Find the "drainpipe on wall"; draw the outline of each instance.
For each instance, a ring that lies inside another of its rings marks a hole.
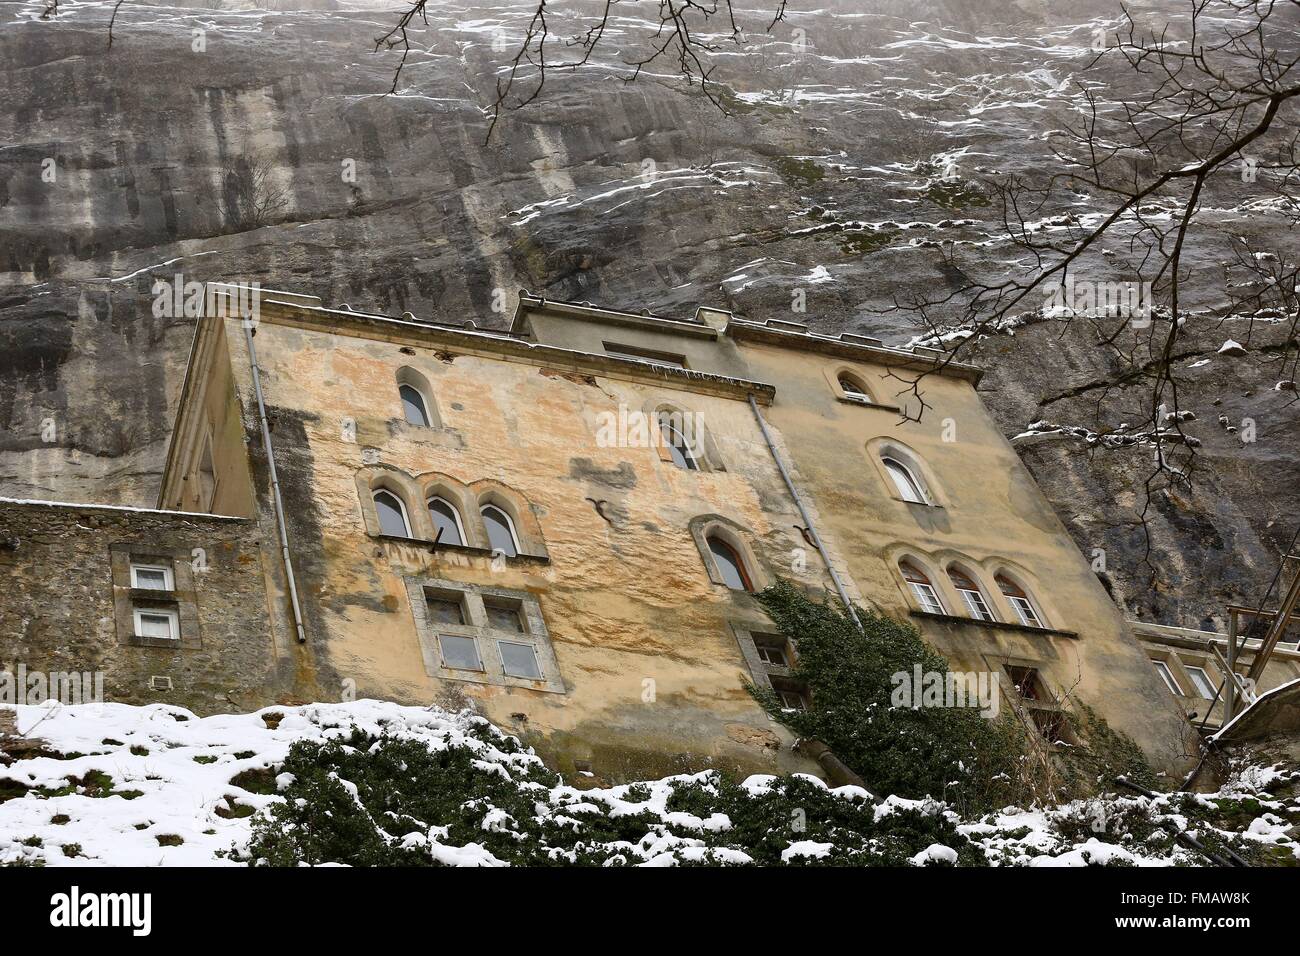
[[[787,488],[797,507],[812,540],[828,569],[840,598],[856,626],[861,630],[862,626],[840,577],[835,569],[801,497],[796,488],[780,455],[752,393],[748,397],[750,406],[757,421],[770,453]]]
[[[874,803],[881,803],[882,799],[876,790],[866,784],[864,780],[835,755],[824,742],[816,738],[802,738],[795,742],[793,749],[815,760],[827,775],[831,782],[837,786],[853,785],[869,792]]]
[[[268,463],[273,495],[273,506],[277,522],[278,534],[291,604],[294,625],[299,643],[305,643],[306,639],[293,566],[291,559],[278,476],[261,384],[252,326],[251,322],[244,320],[243,325],[249,355],[263,441]]]

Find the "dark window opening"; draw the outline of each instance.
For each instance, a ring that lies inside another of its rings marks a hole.
[[[710,536],[707,541],[720,576],[726,586],[734,590],[752,591],[751,579],[740,556],[729,544],[719,538]]]
[[[494,629],[522,633],[526,630],[524,625],[521,606],[518,602],[501,599],[484,598],[484,606],[488,621],[488,625]]]
[[[457,596],[445,595],[426,592],[426,605],[428,609],[429,620],[434,623],[460,625],[465,624],[465,618],[463,601]]]

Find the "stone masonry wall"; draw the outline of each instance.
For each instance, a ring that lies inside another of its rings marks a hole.
[[[0,503],[0,668],[4,672],[102,672],[104,699],[129,703],[170,702],[204,713],[260,706],[274,701],[275,654],[269,633],[263,563],[256,524],[241,519],[116,509],[84,505]],[[134,635],[132,604],[166,606],[170,601],[179,609],[181,640],[176,646],[146,646]],[[165,595],[130,588],[129,562],[132,555],[174,563],[175,590]]]

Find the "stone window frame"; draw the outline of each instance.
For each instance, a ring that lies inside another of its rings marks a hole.
[[[179,611],[168,607],[143,605],[139,603],[133,603],[132,613],[134,628],[134,635],[138,640],[161,644],[165,643],[169,645],[179,643]],[[148,616],[156,618],[165,618],[168,622],[168,629],[171,635],[167,638],[143,636],[140,624],[143,616]]]
[[[704,563],[710,581],[727,589],[730,594],[755,594],[762,591],[773,583],[773,577],[768,571],[750,542],[752,532],[730,519],[718,514],[699,515],[691,520],[689,530]],[[714,535],[733,549],[744,565],[752,590],[740,591],[729,587],[718,568],[707,540]]]
[[[1036,730],[1040,740],[1054,752],[1060,745],[1075,746],[1079,743],[1072,731],[1066,715],[1065,696],[1061,694],[1048,678],[1045,661],[1014,656],[998,655],[984,655],[985,661],[998,676],[1001,693],[1027,730]],[[1014,677],[1011,673],[1011,668],[1032,670],[1038,686],[1045,696],[1045,700],[1029,700],[1018,692]],[[1054,724],[1058,740],[1047,741],[1040,719]]]
[[[193,569],[191,565],[192,551],[184,548],[160,548],[152,543],[113,542],[109,545],[110,569],[113,595],[115,628],[120,643],[131,646],[197,650],[203,647]],[[168,611],[175,615],[179,635],[177,639],[169,640],[139,636],[136,630],[136,610]],[[138,588],[133,586],[132,566],[162,567],[170,571],[173,587],[169,590]]]
[[[890,498],[909,507],[944,509],[947,497],[933,470],[926,459],[906,444],[891,436],[881,436],[869,440],[865,446],[866,453],[884,488]],[[884,462],[884,458],[891,458],[903,465],[910,474],[925,500],[921,502],[910,502],[900,494],[890,473]]]
[[[379,463],[359,468],[355,474],[361,517],[369,537],[420,544],[432,549],[490,556],[497,554],[491,548],[481,514],[482,507],[490,504],[502,510],[510,519],[518,551],[517,557],[502,556],[507,562],[549,561],[549,555],[533,505],[523,494],[495,479],[481,479],[466,483],[444,473],[434,472],[412,475],[393,465]],[[427,501],[434,497],[442,498],[457,510],[465,542],[462,546],[434,541],[434,526],[428,512]],[[372,495],[378,490],[385,490],[397,496],[405,508],[410,535],[408,539],[382,533]]]
[[[696,423],[692,437],[695,441],[687,446],[696,466],[693,470],[700,473],[717,472],[726,472],[725,463],[708,426],[704,421],[703,413],[687,408],[674,399],[653,397],[644,403],[641,409],[647,428],[654,430],[648,437],[658,457],[676,470],[685,470],[676,465],[660,431],[660,415],[694,416]]]
[[[426,673],[434,678],[563,694],[567,692],[538,598],[526,591],[467,583],[432,577],[405,577],[405,583]],[[444,666],[438,634],[474,638],[483,670],[471,671]],[[497,641],[533,646],[541,674],[540,680],[506,675]],[[460,625],[433,623],[428,618],[425,601],[427,592],[439,597],[459,598],[466,623]],[[523,631],[497,629],[491,626],[484,602],[485,598],[518,606]]]
[[[1044,592],[1038,586],[1035,576],[1002,558],[994,557],[980,562],[993,584],[993,589],[989,595],[1010,613],[1006,619],[1032,629],[1036,626],[1024,623],[1020,613],[1000,585],[999,578],[1004,578],[1023,592],[1024,596],[1039,622],[1036,629],[1049,630],[1055,629],[1055,609],[1047,605],[1040,595]]]
[[[897,404],[879,400],[877,396],[880,390],[876,375],[867,375],[860,366],[842,362],[825,365],[823,372],[833,394],[838,402],[856,407],[895,412],[901,411]],[[852,397],[845,391],[840,381],[842,376],[855,383],[867,397],[866,401]]]
[[[435,398],[432,386],[426,375],[409,365],[403,365],[395,372],[395,391],[397,395],[400,414],[397,420],[408,428],[420,432],[439,429],[443,427],[441,412]],[[400,393],[401,386],[408,386],[419,394],[423,402],[425,415],[428,421],[428,426],[410,422],[407,418]]]
[[[134,561],[130,562],[130,585],[133,589],[170,592],[175,592],[175,579],[174,570],[170,562],[152,564]],[[150,572],[159,570],[164,576],[164,586],[160,588],[149,588],[139,583],[139,576],[137,572]]]
[[[908,607],[914,612],[951,616],[955,613],[950,610],[953,598],[960,598],[955,593],[950,596],[946,590],[952,586],[939,578],[946,578],[946,574],[940,574],[935,568],[935,563],[930,557],[910,548],[904,548],[888,552],[888,563],[891,573],[903,596]],[[925,608],[901,569],[904,563],[910,564],[924,575],[941,608],[939,612],[932,611]]]
[[[943,565],[943,573],[947,583],[958,598],[954,613],[968,617],[980,623],[1001,623],[1001,618],[998,606],[993,599],[981,573],[974,570],[973,563],[962,559],[950,559]],[[952,576],[954,571],[968,580],[974,587],[973,594],[977,595],[980,603],[989,617],[980,616],[964,593],[965,589],[960,587]],[[1018,622],[1018,618],[1013,619]]]
[[[806,685],[792,677],[794,663],[797,659],[797,647],[794,641],[785,637],[769,622],[757,623],[731,621],[729,623],[749,672],[751,681],[756,688],[767,689],[779,695],[783,690],[801,695],[805,708],[811,704],[811,691]],[[786,655],[790,662],[788,666],[773,665],[759,657],[757,635],[768,635],[778,637],[784,643]]]

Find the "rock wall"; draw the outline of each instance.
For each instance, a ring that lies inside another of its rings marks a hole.
[[[252,281],[322,296],[327,302],[453,322],[503,323],[515,289],[673,315],[714,303],[758,319],[790,315],[824,329],[861,331],[901,343],[924,331],[913,313],[880,311],[899,298],[998,270],[1015,253],[1001,242],[978,176],[1040,170],[1051,160],[1046,133],[1072,114],[1071,76],[1087,63],[1093,31],[1117,10],[1109,0],[1060,4],[1021,0],[836,3],[791,10],[787,22],[743,52],[723,48],[715,78],[728,115],[661,69],[625,85],[616,52],[639,27],[632,7],[621,13],[610,49],[585,71],[550,76],[544,97],[485,137],[495,78],[529,4],[433,3],[392,97],[397,54],[371,51],[394,14],[382,4],[276,3],[273,11],[237,0],[159,7],[127,0],[107,48],[110,3],[77,4],[42,22],[43,0],[6,5],[0,27],[0,179],[0,495],[153,505],[193,320],[152,314],[156,279]],[[1181,401],[1199,416],[1189,430],[1204,442],[1193,489],[1151,500],[1147,536],[1139,519],[1149,451],[1098,452],[1081,438],[1027,444],[1022,454],[1085,552],[1104,551],[1106,583],[1129,612],[1176,624],[1213,626],[1225,601],[1257,602],[1293,529],[1298,493],[1295,394],[1275,390],[1289,345],[1278,326],[1197,319],[1183,364],[1210,360],[1188,373]],[[973,344],[970,358],[990,368],[983,394],[1009,437],[1035,421],[1087,422],[1115,366],[1090,329],[1045,322]],[[1211,188],[1207,215],[1227,233],[1291,243],[1281,219],[1257,210],[1244,184],[1227,180]],[[1104,395],[1110,417],[1142,410],[1141,380]],[[1197,239],[1188,254],[1198,272],[1218,269],[1221,238]],[[938,171],[953,162],[970,188],[938,189]],[[1245,357],[1221,358],[1216,348],[1228,336],[1249,344]],[[1141,16],[1183,9],[1171,0],[1135,4]],[[1257,422],[1252,445],[1217,423]],[[1102,98],[1132,93],[1103,75]],[[1210,311],[1223,304],[1206,292],[1192,306]],[[1118,242],[1107,260],[1119,268],[1128,254]],[[945,264],[939,246],[950,240],[958,258]]]

